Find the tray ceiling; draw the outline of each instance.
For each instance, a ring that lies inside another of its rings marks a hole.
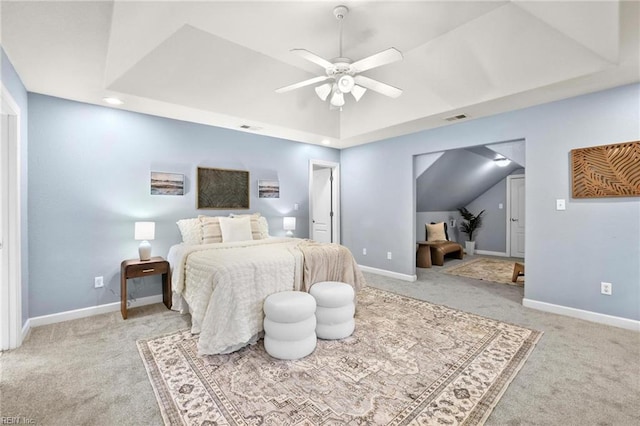
[[[253,126],[247,131],[310,143],[330,141],[333,147],[341,148],[448,124],[443,118],[462,113],[474,118],[639,81],[639,7],[637,2],[578,2],[498,1],[344,2],[351,10],[344,23],[344,55],[356,60],[393,46],[404,53],[404,60],[364,74],[405,90],[396,100],[368,91],[358,104],[350,97],[342,112],[329,110],[310,87],[276,95],[276,88],[324,73],[321,69],[288,52],[301,47],[328,59],[338,56],[338,26],[331,9],[341,2],[244,2],[96,1],[2,2],[2,45],[29,91],[102,105],[102,98],[111,95],[121,97],[124,109],[241,130],[240,125]]]

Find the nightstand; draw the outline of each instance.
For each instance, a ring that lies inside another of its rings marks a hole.
[[[121,311],[123,319],[127,319],[127,279],[153,275],[162,274],[163,302],[169,310],[171,307],[171,279],[169,262],[161,257],[153,257],[145,262],[138,259],[132,259],[126,260],[121,263]]]

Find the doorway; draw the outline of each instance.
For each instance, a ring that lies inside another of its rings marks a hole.
[[[22,344],[22,306],[21,283],[20,234],[20,199],[19,195],[20,179],[19,155],[20,127],[20,109],[3,84],[1,88],[0,118],[0,234],[0,349],[4,350],[16,348]]]
[[[309,170],[309,220],[310,238],[315,241],[327,243],[340,243],[339,177],[339,164],[320,160],[311,160]]]

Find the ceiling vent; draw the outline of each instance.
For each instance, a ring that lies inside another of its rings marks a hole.
[[[445,120],[450,122],[465,119],[469,117],[465,114],[459,114],[457,115],[445,118]]]
[[[240,125],[240,128],[244,130],[254,131],[258,131],[262,130],[262,127],[252,126],[244,124]]]

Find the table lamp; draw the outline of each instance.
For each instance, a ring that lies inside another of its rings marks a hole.
[[[292,231],[294,231],[296,227],[296,218],[294,217],[284,217],[283,220],[283,229],[287,231],[286,234],[287,237],[293,237],[294,235]]]
[[[135,240],[140,240],[142,241],[139,246],[139,256],[141,261],[150,260],[151,254],[151,246],[148,240],[153,240],[155,236],[155,222],[135,222]]]

